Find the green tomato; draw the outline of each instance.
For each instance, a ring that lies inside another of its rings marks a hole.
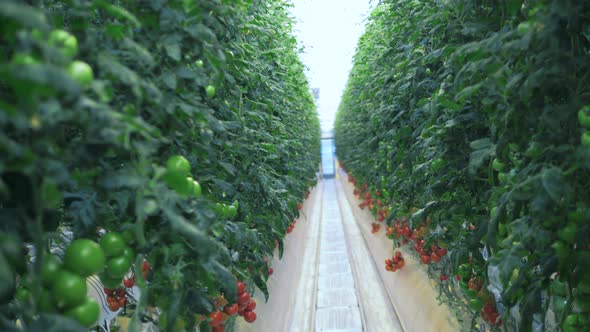
[[[85,301],[81,304],[65,312],[65,315],[76,320],[82,325],[89,328],[95,325],[100,316],[100,308],[97,302],[92,298],[87,297]]]
[[[80,61],[73,61],[69,66],[67,70],[68,74],[82,86],[87,86],[91,84],[94,78],[92,69],[87,63]]]
[[[426,68],[425,72],[427,76],[431,76],[432,72],[430,68]]]
[[[493,169],[499,172],[503,171],[505,167],[505,164],[499,161],[499,159],[495,158],[493,161],[492,165]]]
[[[95,242],[88,239],[79,239],[72,242],[65,251],[64,260],[64,267],[68,270],[86,277],[103,271],[105,262],[105,256],[101,247]]]
[[[180,155],[174,155],[169,158],[166,163],[166,168],[168,172],[179,173],[185,177],[190,176],[190,172],[191,168],[189,161],[187,159]]]
[[[67,32],[63,30],[58,29],[51,32],[49,36],[48,43],[53,46],[59,48],[63,55],[68,58],[73,58],[77,54],[78,50],[78,43],[76,37]]]
[[[584,132],[582,135],[581,140],[582,146],[584,146],[586,148],[590,148],[590,132]]]
[[[41,276],[43,284],[48,287],[52,285],[56,279],[60,272],[62,268],[62,263],[60,259],[55,255],[49,253],[45,255],[42,267]]]
[[[220,203],[215,203],[212,208],[214,212],[218,214],[222,214],[223,210],[222,204]]]
[[[587,129],[590,129],[590,105],[585,105],[578,113],[578,119],[581,126]]]
[[[501,172],[499,173],[498,174],[498,178],[500,182],[505,183],[507,182],[507,173]]]
[[[216,90],[214,86],[210,85],[209,84],[206,88],[206,93],[207,97],[211,98],[215,96]]]
[[[194,180],[190,177],[186,180],[191,181],[192,181],[192,188],[191,192],[192,196],[196,197],[200,197],[202,194],[202,190],[200,185],[198,181]]]
[[[20,53],[15,53],[12,58],[11,62],[16,65],[35,65],[38,63],[36,59],[32,56],[28,54]]]
[[[111,257],[118,256],[122,255],[124,251],[127,246],[124,240],[122,235],[116,232],[109,232],[102,236],[100,240],[100,245],[106,257]]]
[[[191,178],[190,182],[188,178],[183,174],[181,172],[177,172],[167,171],[164,175],[163,179],[169,187],[180,195],[185,197],[189,196],[192,192],[194,185]]]
[[[128,246],[127,245],[123,251],[122,256],[126,257],[129,261],[129,262],[133,263],[134,262],[136,257],[134,252],[133,249]]]
[[[235,217],[237,214],[237,208],[235,206],[231,205],[227,205],[226,207],[227,217],[231,219],[235,218]]]
[[[56,279],[51,290],[51,294],[55,302],[56,306],[60,309],[65,309],[74,307],[83,303],[86,297],[87,287],[85,279],[78,275],[68,271],[62,270]]]
[[[119,256],[110,259],[107,261],[106,266],[108,274],[113,278],[121,278],[128,273],[131,265],[131,263],[127,257],[123,256]]]
[[[200,60],[196,60],[195,63],[195,64],[198,68],[202,68],[204,65],[203,61],[199,59]]]

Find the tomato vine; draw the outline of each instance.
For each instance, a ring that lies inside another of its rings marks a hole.
[[[348,83],[337,115],[335,132],[337,155],[357,186],[357,192],[378,217],[381,209],[371,204],[378,199],[391,208],[386,219],[387,234],[394,238],[395,227],[409,226],[403,241],[416,241],[416,251],[433,279],[440,283],[443,299],[452,305],[468,328],[483,329],[487,325],[510,330],[582,330],[589,329],[587,292],[590,224],[590,198],[588,194],[590,158],[587,112],[590,101],[590,3],[576,1],[501,0],[402,1],[382,0],[370,17],[366,33],[361,37]],[[432,255],[428,248],[448,250],[448,256]],[[411,238],[422,227],[428,227],[425,234]],[[555,284],[560,292],[551,291]]]
[[[214,299],[222,294],[232,303],[238,303],[237,279],[245,281],[251,294],[256,286],[268,297],[266,282],[269,269],[265,257],[272,257],[277,240],[280,254],[289,225],[299,214],[297,207],[315,184],[315,174],[319,160],[319,122],[292,31],[292,22],[287,10],[289,3],[281,0],[199,1],[127,1],[32,0],[0,2],[0,233],[12,242],[0,256],[0,325],[3,331],[14,330],[16,320],[30,330],[46,331],[50,325],[61,331],[80,330],[80,326],[42,307],[44,287],[39,275],[46,261],[62,256],[72,239],[100,242],[107,261],[86,261],[90,268],[66,261],[69,270],[97,273],[110,284],[105,291],[114,309],[128,305],[123,286],[140,287],[142,295],[131,311],[131,329],[137,328],[149,307],[156,307],[163,312],[161,327],[171,331],[178,326],[209,326],[204,320],[216,311]],[[86,326],[95,307],[88,305],[70,315]],[[12,255],[8,253],[22,249],[25,243],[30,250]],[[253,322],[255,314],[250,310],[246,319]]]

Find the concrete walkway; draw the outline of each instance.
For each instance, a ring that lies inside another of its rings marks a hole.
[[[362,235],[354,219],[351,208],[337,179],[323,180],[323,187],[317,196],[309,234],[310,240],[305,250],[305,263],[301,281],[298,288],[298,294],[308,294],[300,297],[294,307],[294,316],[299,318],[292,321],[290,331],[361,332],[386,332],[401,331],[400,325],[391,305],[386,296],[383,285]]]

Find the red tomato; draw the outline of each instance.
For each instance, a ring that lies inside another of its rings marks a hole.
[[[219,324],[221,325],[213,326],[211,329],[212,332],[224,332],[224,326],[223,324]]]
[[[242,282],[241,281],[237,281],[236,286],[237,286],[237,290],[238,294],[240,294],[244,292],[245,292],[246,285]]]
[[[216,326],[220,325],[223,321],[224,319],[223,315],[221,311],[217,310],[209,315],[210,319],[211,319],[210,324],[212,326]]]
[[[250,301],[247,306],[245,310],[252,311],[256,308],[256,301],[254,300],[250,300]]]
[[[255,321],[256,319],[256,313],[255,313],[251,311],[245,313],[244,318],[248,323],[251,323]]]
[[[109,301],[108,304],[109,309],[112,311],[116,311],[120,308],[118,303],[115,301]]]
[[[238,304],[237,303],[230,306],[226,306],[224,310],[225,313],[230,316],[234,315],[238,312],[239,308]]]
[[[430,257],[433,262],[440,262],[441,258],[440,256],[433,252]]]
[[[249,293],[245,292],[242,292],[238,297],[238,302],[240,305],[243,304],[247,304],[250,299],[250,297]]]
[[[132,288],[134,286],[135,280],[134,278],[130,278],[130,279],[125,278],[123,281],[124,286],[127,288]]]

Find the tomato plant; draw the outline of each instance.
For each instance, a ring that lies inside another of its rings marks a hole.
[[[348,174],[361,208],[368,208],[378,222],[383,222],[393,247],[408,245],[417,259],[440,286],[442,296],[468,329],[505,328],[509,330],[551,330],[554,325],[572,330],[588,328],[587,322],[579,319],[587,306],[570,305],[554,316],[546,298],[547,289],[557,281],[565,283],[571,301],[586,303],[587,296],[574,291],[581,280],[588,278],[586,264],[590,221],[589,124],[590,63],[588,59],[590,39],[581,27],[588,25],[589,4],[572,1],[408,1],[386,0],[379,2],[368,20],[366,31],[360,39],[352,70],[336,116],[335,141],[338,158]],[[379,201],[390,208],[387,217],[382,217]]]
[[[24,331],[43,321],[43,329],[72,330],[59,316],[72,317],[83,325],[91,325],[93,310],[82,293],[84,278],[96,274],[107,289],[138,287],[142,295],[134,305],[129,330],[137,330],[147,306],[155,307],[176,326],[180,322],[190,328],[203,323],[194,319],[217,311],[212,300],[222,293],[232,304],[251,295],[236,289],[237,278],[249,284],[249,292],[259,291],[267,297],[268,268],[262,257],[282,256],[284,236],[299,213],[297,206],[316,183],[320,144],[319,121],[293,33],[287,4],[279,0],[241,1],[84,1],[38,0],[26,2],[8,0],[0,3],[0,128],[0,231],[14,237],[20,261],[8,251],[0,253],[0,330],[14,330],[17,318]],[[119,311],[131,298],[115,293],[108,295],[106,310]],[[37,305],[15,305],[16,289],[21,289],[19,298]],[[25,246],[35,248],[27,261],[22,250]]]

